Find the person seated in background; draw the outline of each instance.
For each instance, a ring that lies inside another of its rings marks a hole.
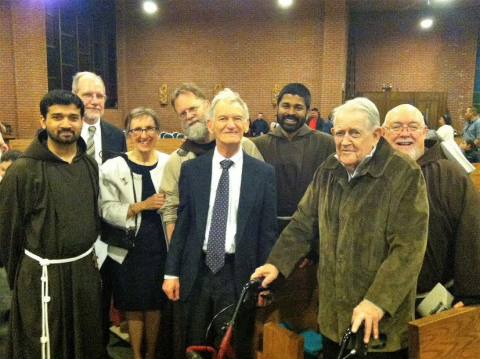
[[[9,151],[2,154],[0,158],[0,181],[2,180],[4,176],[6,171],[11,165],[14,161],[18,159],[22,152],[17,150],[9,150]]]
[[[480,152],[478,151],[474,141],[474,140],[469,139],[471,140],[464,140],[461,145],[460,143],[460,148],[461,148],[465,157],[471,163],[480,163]]]
[[[307,120],[306,123],[310,128],[316,130],[323,131],[324,120],[320,116],[320,114],[318,108],[312,108],[310,112],[310,115]]]
[[[331,112],[328,116],[327,121],[326,120],[323,126],[323,132],[328,134],[330,135],[332,134],[331,131],[333,127],[332,118],[332,114]]]
[[[2,154],[0,158],[0,181],[2,180],[4,176],[6,171],[11,165],[22,153],[21,151],[15,150],[10,150],[7,152]],[[0,268],[4,267],[3,266],[3,263],[0,257]]]
[[[417,294],[423,297],[439,283],[446,287],[455,297],[455,302],[461,301],[465,304],[480,304],[480,193],[468,175],[453,162],[446,158],[439,141],[425,139],[427,129],[424,124],[421,112],[413,106],[405,104],[396,107],[387,113],[383,126],[385,131],[384,136],[395,149],[406,154],[416,161],[420,166],[426,181],[430,213],[429,220],[427,249],[418,281]],[[453,279],[453,286],[449,287]]]
[[[480,119],[478,116],[478,112],[477,108],[472,106],[466,109],[464,114],[464,118],[466,122],[463,129],[463,140],[473,140],[476,146],[480,146]]]
[[[444,114],[439,118],[438,122],[440,126],[437,130],[437,134],[444,140],[454,140],[454,134],[455,132],[452,126],[452,121],[450,115],[446,114]]]
[[[8,151],[9,149],[8,145],[5,142],[1,133],[0,134],[0,154]]]
[[[263,119],[263,113],[259,112],[255,120],[252,124],[252,137],[256,137],[260,136],[269,132],[269,126],[267,122]]]

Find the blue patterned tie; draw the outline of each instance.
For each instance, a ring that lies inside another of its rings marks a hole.
[[[214,274],[223,267],[225,258],[225,242],[229,200],[229,168],[233,165],[233,161],[227,159],[220,162],[220,164],[223,170],[218,185],[213,210],[206,255],[206,264]]]

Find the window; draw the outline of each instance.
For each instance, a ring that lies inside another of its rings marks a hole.
[[[473,104],[477,109],[480,114],[480,29],[479,31],[479,35],[477,45],[476,67],[475,72],[474,92],[473,93]]]
[[[116,33],[115,0],[70,0],[68,1],[45,1],[46,23],[46,44],[48,71],[48,81],[49,91],[56,89],[71,90],[72,79],[75,73],[82,71],[91,71],[102,77],[106,87],[106,93],[108,97],[105,108],[116,108],[118,103],[116,54]]]

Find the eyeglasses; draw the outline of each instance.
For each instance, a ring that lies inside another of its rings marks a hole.
[[[92,100],[95,96],[97,100],[104,101],[107,99],[107,98],[108,97],[102,94],[92,93],[86,92],[88,93],[85,93],[81,94],[81,97],[88,100]]]
[[[196,114],[198,109],[205,101],[202,101],[199,105],[195,106],[193,106],[180,113],[179,116],[181,120],[185,120],[189,114],[194,115]]]
[[[139,136],[144,132],[149,135],[154,135],[158,131],[158,127],[148,127],[144,129],[140,128],[138,128],[130,129],[128,132],[133,135],[138,136]]]
[[[403,132],[404,127],[406,130],[407,128],[407,132],[416,132],[425,126],[422,126],[417,123],[411,123],[407,125],[404,125],[397,123],[389,127],[384,126],[386,127],[385,128],[390,130],[394,132]]]

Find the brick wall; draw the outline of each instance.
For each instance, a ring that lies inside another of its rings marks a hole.
[[[324,40],[322,73],[323,79],[322,84],[321,103],[324,119],[336,107],[342,104],[342,93],[345,88],[346,72],[348,41],[348,28],[349,24],[348,11],[346,0],[327,0],[325,7],[324,30],[323,34]]]
[[[1,51],[0,72],[0,86],[2,90],[2,94],[0,97],[0,122],[12,125],[13,131],[16,132],[18,128],[16,119],[17,119],[15,87],[14,55],[12,30],[11,11],[10,6],[4,5],[0,5],[0,47]]]
[[[328,0],[319,5],[317,1],[306,0],[298,3],[291,10],[280,13],[265,2],[251,3],[248,8],[248,13],[210,14],[211,9],[199,16],[182,9],[184,16],[172,16],[173,10],[155,19],[146,20],[143,14],[134,13],[118,0],[119,11],[117,35],[118,59],[119,109],[106,111],[106,119],[121,127],[126,113],[139,105],[149,105],[159,112],[165,131],[179,130],[179,124],[170,106],[160,106],[158,99],[159,86],[167,83],[169,92],[184,81],[195,81],[212,98],[215,85],[224,85],[238,91],[248,104],[253,119],[258,111],[262,111],[269,122],[274,120],[276,110],[272,102],[273,85],[296,81],[305,83],[312,91],[312,106],[320,107],[323,117],[341,101],[341,93],[345,75],[345,46],[348,18],[345,13],[345,1]],[[356,78],[358,91],[380,90],[382,83],[392,84],[398,91],[445,91],[449,93],[448,104],[457,129],[462,127],[460,116],[463,110],[472,100],[476,49],[479,21],[472,11],[464,10],[442,18],[431,31],[419,33],[417,19],[411,13],[363,15],[353,17],[357,49]],[[0,46],[2,53],[0,64],[0,82],[3,86],[0,98],[0,121],[12,124],[15,134],[22,138],[31,138],[38,127],[38,103],[48,89],[45,43],[43,1],[3,0],[0,4]]]
[[[179,130],[178,120],[170,106],[160,106],[158,100],[159,86],[166,83],[170,93],[183,82],[191,81],[203,88],[209,98],[213,97],[215,85],[223,85],[237,91],[248,104],[252,120],[260,110],[269,122],[275,119],[276,108],[272,104],[272,92],[275,84],[285,84],[289,82],[303,82],[312,91],[312,106],[320,106],[322,79],[322,50],[323,44],[321,7],[315,6],[306,12],[276,17],[243,16],[239,19],[217,15],[201,16],[201,21],[165,18],[152,24],[141,18],[118,21],[126,27],[120,34],[118,41],[126,43],[126,75],[128,106],[127,111],[137,106],[144,105],[153,107],[160,117],[163,129],[168,131]]]
[[[462,117],[465,108],[472,103],[475,64],[476,44],[480,22],[473,11],[469,9],[436,15],[437,21],[429,31],[421,30],[418,25],[419,14],[411,12],[396,14],[357,15],[351,20],[355,30],[356,58],[356,91],[381,91],[382,84],[392,84],[394,91],[407,91],[448,92],[448,107],[452,115],[455,129],[460,130],[464,127]]]
[[[16,0],[12,2],[12,27],[14,58],[15,84],[15,93],[17,101],[17,109],[18,129],[20,137],[24,138],[33,137],[39,127],[39,109],[38,105],[41,99],[48,90],[45,23],[44,10],[44,4],[43,0],[28,2],[28,7],[23,0]]]

